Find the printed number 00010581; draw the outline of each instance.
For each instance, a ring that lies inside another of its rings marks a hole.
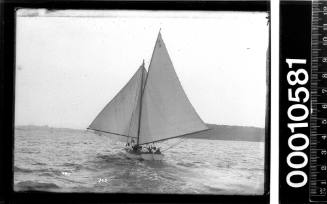
[[[306,64],[306,59],[286,59],[286,62],[291,70],[287,73],[287,82],[292,87],[288,89],[288,101],[292,103],[289,107],[287,111],[288,119],[293,121],[287,124],[292,134],[288,140],[288,147],[293,151],[287,155],[287,164],[290,168],[294,169],[287,174],[286,178],[287,184],[291,187],[296,188],[303,187],[307,183],[308,177],[306,173],[302,170],[308,163],[308,156],[303,152],[309,145],[309,140],[308,136],[302,133],[300,128],[308,128],[308,122],[302,122],[307,119],[309,115],[309,111],[307,106],[305,104],[309,99],[310,95],[308,89],[302,86],[307,84],[309,77],[308,73],[304,68],[299,68],[294,71],[293,65],[298,64]],[[297,157],[302,158],[302,163],[295,163],[291,160]],[[295,181],[290,178],[295,176],[302,177],[302,180],[298,181],[298,180]],[[294,140],[302,140],[305,142],[298,144],[299,143],[294,144]],[[294,90],[294,86],[298,87]],[[301,114],[297,113],[301,112]]]

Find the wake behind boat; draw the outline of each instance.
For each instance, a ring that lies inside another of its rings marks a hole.
[[[162,160],[163,156],[159,147],[155,147],[155,143],[173,138],[180,137],[193,133],[208,130],[208,128],[201,119],[188,99],[183,89],[175,71],[167,50],[159,31],[153,52],[150,64],[147,72],[145,68],[144,61],[137,71],[130,80],[108,104],[104,108],[97,116],[87,129],[90,129],[99,132],[114,134],[119,136],[126,137],[126,157],[133,159],[156,160]]]

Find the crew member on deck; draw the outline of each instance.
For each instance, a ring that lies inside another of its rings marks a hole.
[[[155,154],[161,154],[160,149],[161,148],[157,148],[155,152]]]
[[[152,147],[150,146],[147,147],[149,153],[152,153]]]

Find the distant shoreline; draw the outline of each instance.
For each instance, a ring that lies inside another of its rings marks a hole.
[[[236,126],[223,125],[207,124],[209,130],[197,133],[190,134],[184,137],[187,138],[202,139],[217,140],[223,140],[242,141],[263,142],[265,139],[265,129],[256,127]],[[15,126],[15,129],[20,130],[44,130],[55,131],[53,130],[62,131],[67,131],[82,132],[87,131],[82,129],[63,128],[59,128],[47,126],[24,125],[22,126]]]

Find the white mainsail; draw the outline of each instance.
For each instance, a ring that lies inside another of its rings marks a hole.
[[[156,142],[197,132],[209,129],[204,123],[196,112],[186,95],[177,76],[165,45],[159,32],[152,56],[150,65],[147,73],[144,67],[144,62],[128,83],[124,87],[106,106],[98,115],[91,124],[88,129],[129,137],[128,142],[132,137],[137,139],[137,144],[143,144]]]
[[[141,97],[141,81],[144,83],[146,76],[146,71],[143,64],[137,71],[130,80],[119,92],[104,108],[97,116],[87,129],[95,130],[101,132],[109,133],[123,136],[132,137],[137,137],[138,130],[139,124],[139,110]]]
[[[159,141],[200,131],[207,130],[208,128],[203,122],[189,101],[182,87],[175,71],[167,50],[161,36],[160,32],[159,32],[149,67],[148,74],[142,98],[141,119],[140,123],[139,144],[151,143],[152,142]]]

